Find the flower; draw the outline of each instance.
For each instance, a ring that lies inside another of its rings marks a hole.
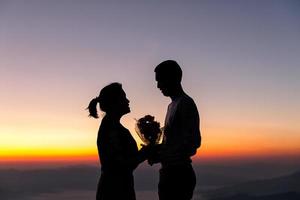
[[[147,115],[137,120],[135,121],[137,121],[135,129],[137,133],[141,139],[146,145],[151,144],[158,144],[160,140],[162,135],[162,131],[160,127],[160,123],[154,120],[155,119],[154,116],[148,115]]]

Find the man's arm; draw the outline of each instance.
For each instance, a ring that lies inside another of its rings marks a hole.
[[[194,102],[191,100],[192,101],[188,101],[181,104],[179,109],[181,127],[182,137],[182,144],[182,150],[190,156],[192,156],[196,154],[197,150],[201,145],[200,121],[200,119],[198,111],[196,106]]]

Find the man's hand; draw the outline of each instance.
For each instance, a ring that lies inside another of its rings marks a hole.
[[[148,164],[152,166],[154,164],[161,162],[161,147],[162,145],[160,144],[156,144],[158,145],[147,145],[150,146],[150,153],[148,159]]]

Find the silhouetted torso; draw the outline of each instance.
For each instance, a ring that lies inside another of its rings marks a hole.
[[[98,149],[98,153],[100,158],[101,166],[101,171],[102,171],[97,194],[97,200],[104,200],[108,199],[111,200],[117,199],[134,200],[135,198],[133,178],[132,172],[137,166],[139,162],[138,159],[138,151],[136,143],[129,131],[118,122],[113,120],[106,116],[105,116],[102,121],[99,129],[97,143]]]
[[[175,99],[169,104],[168,109],[166,116],[165,123],[165,131],[164,129],[165,136],[163,141],[164,147],[162,153],[162,163],[163,167],[171,165],[178,165],[187,164],[191,162],[190,156],[194,155],[196,150],[200,145],[199,117],[198,111],[196,106],[192,98],[185,94],[183,94]]]

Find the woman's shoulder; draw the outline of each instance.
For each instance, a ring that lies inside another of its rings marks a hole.
[[[104,132],[108,134],[117,135],[124,135],[124,133],[127,134],[129,133],[130,134],[129,130],[126,128],[120,123],[115,122],[108,119],[103,119],[100,126],[99,132]]]

